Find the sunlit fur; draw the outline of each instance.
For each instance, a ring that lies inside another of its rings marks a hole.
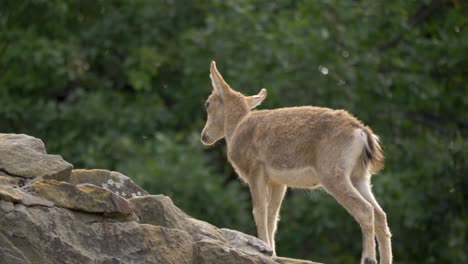
[[[266,98],[266,90],[262,89],[258,95],[246,96],[232,89],[217,70],[215,62],[211,62],[210,74],[213,90],[207,101],[208,120],[201,134],[203,144],[211,144],[224,137],[227,144],[228,158],[241,179],[249,185],[252,197],[253,213],[259,238],[269,244],[275,253],[275,244],[274,239],[280,207],[287,187],[304,188],[310,189],[321,186],[337,200],[356,220],[360,224],[363,235],[363,249],[361,263],[376,263],[375,234],[379,243],[380,261],[385,264],[392,263],[391,236],[387,223],[386,216],[371,192],[370,177],[383,166],[383,154],[378,139],[370,129],[346,111],[319,107],[307,106],[283,108],[271,110],[252,110]]]

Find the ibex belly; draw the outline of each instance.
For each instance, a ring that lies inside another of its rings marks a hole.
[[[268,167],[266,169],[269,179],[274,182],[279,184],[283,184],[295,188],[314,188],[319,186],[319,181],[315,169],[311,167],[298,168],[292,169],[279,169]]]

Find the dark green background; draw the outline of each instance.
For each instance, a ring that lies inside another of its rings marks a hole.
[[[50,153],[60,154],[77,168],[104,168],[124,172],[150,192],[170,195],[177,205],[193,216],[220,226],[255,234],[248,189],[239,182],[226,160],[224,141],[211,148],[204,148],[198,140],[205,118],[203,103],[210,92],[209,63],[213,58],[226,79],[233,87],[246,94],[254,94],[265,86],[270,93],[260,109],[299,105],[315,105],[346,109],[370,126],[381,138],[386,156],[385,169],[373,178],[374,192],[387,213],[393,236],[395,263],[467,263],[468,129],[468,2],[460,0],[386,1],[365,0],[357,1],[328,0],[318,1],[233,1],[211,0],[204,1],[138,0],[105,1],[35,0],[12,1],[1,0],[0,5],[0,132],[25,133],[44,139]],[[357,263],[360,257],[361,236],[358,224],[324,191],[293,190],[288,193],[282,208],[277,241],[279,255],[335,263]]]

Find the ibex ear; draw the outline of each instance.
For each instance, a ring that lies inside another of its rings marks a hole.
[[[214,91],[223,97],[224,95],[230,91],[230,87],[229,86],[224,80],[222,76],[217,69],[215,61],[212,61],[210,67],[210,77]]]
[[[267,94],[267,90],[264,88],[262,88],[258,95],[250,96],[246,97],[248,105],[249,105],[250,109],[253,109],[262,103],[265,98],[266,98]]]

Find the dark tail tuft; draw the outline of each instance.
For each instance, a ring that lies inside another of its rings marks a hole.
[[[383,168],[383,159],[384,161],[383,151],[381,146],[379,143],[379,138],[374,134],[372,132],[367,126],[364,130],[367,136],[367,143],[365,149],[365,157],[366,163],[370,161],[370,171],[373,175],[379,171]]]

